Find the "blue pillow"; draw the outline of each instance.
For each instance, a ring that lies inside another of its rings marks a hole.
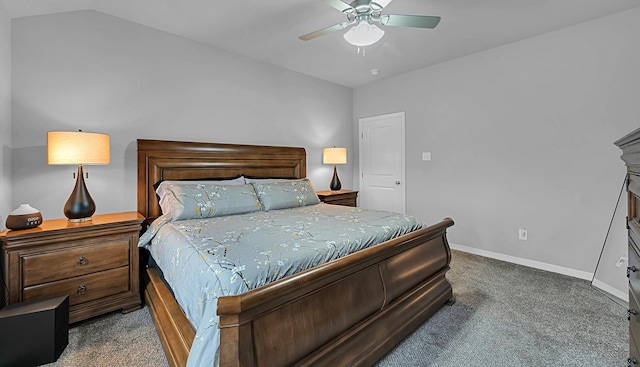
[[[248,184],[243,176],[238,177],[233,179],[204,179],[174,180],[165,180],[154,184],[155,191],[159,198],[165,195],[164,191],[167,185],[193,185],[197,184],[216,185],[243,185]]]
[[[216,217],[260,211],[261,206],[252,185],[222,185],[197,183],[193,184],[176,184],[166,183],[159,201],[163,214],[168,215],[171,221],[188,219]]]
[[[252,183],[255,190],[264,210],[266,211],[278,209],[283,209],[318,204],[320,202],[311,183],[307,178],[302,180],[293,180],[280,182],[266,183]]]

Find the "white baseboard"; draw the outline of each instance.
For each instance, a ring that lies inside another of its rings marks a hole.
[[[486,257],[508,262],[543,270],[590,281],[593,279],[593,273],[586,272],[536,261],[512,256],[481,249],[450,243],[450,248],[454,250],[470,253]],[[628,293],[624,292],[612,287],[611,286],[596,279],[592,283],[593,286],[602,290],[628,303]]]
[[[602,290],[603,291],[608,293],[623,301],[628,303],[629,301],[629,296],[628,292],[624,292],[617,289],[607,284],[596,279],[594,279],[592,283],[593,286]]]

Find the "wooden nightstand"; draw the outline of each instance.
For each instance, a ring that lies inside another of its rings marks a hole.
[[[127,212],[101,215],[94,215],[91,222],[76,224],[69,224],[66,219],[46,220],[37,228],[18,231],[5,231],[0,234],[2,253],[0,260],[4,280],[7,284],[8,302],[12,303],[69,294],[69,322],[71,323],[118,309],[128,312],[141,307],[141,297],[139,289],[139,267],[137,243],[143,217],[138,212]]]
[[[347,190],[333,191],[327,190],[325,191],[320,191],[316,192],[320,200],[325,203],[330,204],[357,207],[357,197],[358,191]]]

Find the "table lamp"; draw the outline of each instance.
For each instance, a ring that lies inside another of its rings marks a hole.
[[[323,148],[323,164],[334,164],[334,170],[333,177],[330,184],[330,189],[333,191],[339,191],[341,188],[341,183],[338,177],[336,165],[339,164],[347,164],[347,152],[346,148],[338,148],[335,147],[331,148]]]
[[[82,132],[81,130],[77,132],[47,132],[47,164],[52,165],[77,165],[78,169],[75,187],[64,208],[64,213],[70,223],[78,223],[90,221],[95,211],[95,203],[89,193],[85,184],[83,174],[83,165],[104,165],[110,163],[110,136],[105,134]]]

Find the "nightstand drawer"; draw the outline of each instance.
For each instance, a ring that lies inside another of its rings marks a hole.
[[[24,288],[23,293],[23,301],[65,295],[69,295],[69,302],[71,306],[116,294],[129,291],[129,266],[114,269],[73,278]]]
[[[337,205],[346,206],[356,207],[356,198],[351,198],[349,199],[340,199],[336,200],[326,201],[327,204]]]
[[[106,242],[93,245],[74,248],[34,255],[27,255],[22,257],[23,287],[64,279],[129,265],[129,242],[126,238],[121,240]]]

